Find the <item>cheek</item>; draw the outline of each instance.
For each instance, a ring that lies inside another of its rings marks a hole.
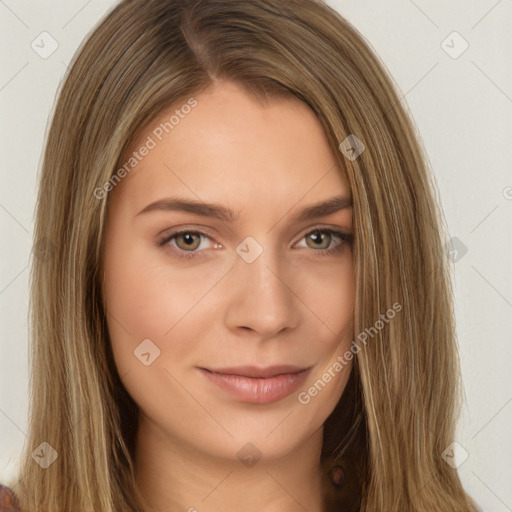
[[[312,330],[316,327],[316,337],[320,342],[318,346],[329,352],[338,345],[348,336],[352,336],[352,332],[355,298],[355,284],[351,253],[347,251],[345,255],[341,257],[339,261],[300,266],[298,272],[294,272],[293,279],[293,291],[296,295],[299,303],[304,305],[304,317]]]
[[[174,429],[173,420],[166,416],[169,409],[185,411],[190,415],[199,414],[194,408],[196,404],[184,390],[181,384],[186,383],[188,377],[187,370],[194,366],[200,351],[201,333],[208,332],[208,319],[201,308],[201,300],[212,287],[215,276],[210,273],[206,279],[191,279],[193,273],[180,271],[179,266],[168,262],[157,255],[154,249],[148,249],[141,243],[131,246],[113,238],[112,250],[105,259],[105,306],[111,345],[117,369],[126,389],[142,411],[149,417],[157,418],[170,429]],[[203,435],[199,430],[197,436]]]
[[[140,243],[138,247],[129,247],[127,252],[114,260],[115,252],[106,264],[106,283],[105,287],[106,305],[109,314],[123,326],[127,332],[139,337],[162,337],[188,313],[199,301],[206,291],[211,280],[211,276],[200,279],[191,279],[191,273],[180,271],[180,267],[165,261],[165,257],[155,256],[157,249],[149,249]]]
[[[310,410],[323,419],[333,410],[342,394],[348,380],[355,356],[351,353],[348,358],[344,356],[350,349],[353,338],[353,321],[355,297],[355,283],[351,257],[347,256],[335,264],[316,265],[302,271],[297,283],[301,282],[298,295],[310,312],[308,326],[310,340],[315,340],[311,355],[318,363],[313,374],[297,396],[298,403],[303,407]]]
[[[211,329],[211,317],[216,311],[205,311],[204,305],[209,303],[215,295],[215,286],[229,269],[229,265],[215,265],[208,269],[204,266],[196,267],[174,261],[162,251],[141,243],[131,245],[120,237],[113,237],[105,259],[105,307],[112,348],[117,366],[121,375],[135,368],[140,371],[140,362],[134,356],[143,341],[149,339],[156,346],[155,353],[160,350],[155,366],[164,366],[172,370],[179,366],[187,366],[197,352],[201,340]]]

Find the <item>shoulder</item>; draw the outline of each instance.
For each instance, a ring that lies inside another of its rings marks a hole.
[[[19,512],[19,507],[17,499],[12,489],[6,486],[0,484],[0,512]]]

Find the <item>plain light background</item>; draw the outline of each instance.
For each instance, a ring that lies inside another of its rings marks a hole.
[[[450,235],[457,238],[458,253],[452,265],[456,294],[457,326],[466,399],[456,438],[458,470],[466,487],[486,512],[512,512],[512,437],[509,430],[512,423],[512,239],[510,226],[512,218],[512,69],[509,64],[512,45],[512,0],[447,1],[407,0],[374,1],[330,0],[330,4],[351,22],[371,44],[402,91],[402,103],[407,104],[417,126],[435,174]],[[46,132],[55,97],[70,59],[86,35],[115,3],[111,0],[57,1],[28,1],[0,0],[0,145],[0,328],[0,482],[12,479],[26,436],[28,405],[28,364],[27,354],[28,320],[28,285],[37,179]],[[46,31],[59,43],[56,52],[44,59],[30,47]],[[436,340],[426,340],[435,351]]]

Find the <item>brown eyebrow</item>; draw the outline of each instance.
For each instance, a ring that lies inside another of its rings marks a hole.
[[[226,207],[213,203],[206,203],[194,200],[178,198],[166,198],[155,202],[148,205],[136,215],[153,211],[181,211],[197,215],[216,219],[227,222],[235,222],[239,216],[239,212],[235,213]],[[292,218],[297,222],[301,222],[328,215],[352,206],[352,202],[350,198],[344,197],[334,197],[325,201],[306,207]]]

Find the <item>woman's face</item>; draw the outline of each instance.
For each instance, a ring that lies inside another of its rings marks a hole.
[[[105,305],[114,358],[125,387],[141,410],[141,427],[169,446],[179,446],[221,458],[266,457],[268,461],[299,449],[311,439],[320,444],[323,423],[338,402],[350,373],[350,363],[341,368],[335,361],[349,349],[353,334],[354,280],[351,244],[341,237],[352,232],[351,194],[313,112],[296,98],[274,99],[266,107],[234,83],[218,82],[214,87],[162,115],[142,135],[124,158],[130,171],[110,193],[104,253],[104,285]]]

